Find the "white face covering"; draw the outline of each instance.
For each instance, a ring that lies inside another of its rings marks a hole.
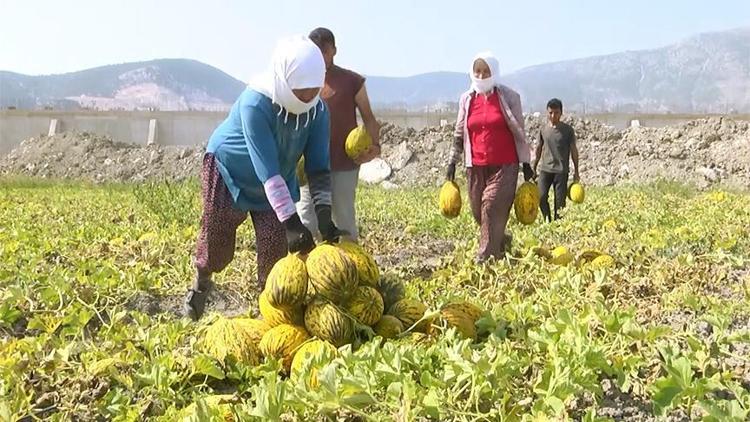
[[[470,71],[471,85],[471,89],[477,93],[486,94],[490,93],[497,84],[497,79],[499,76],[499,63],[498,61],[491,52],[483,52],[476,55],[472,63]],[[490,70],[490,76],[485,79],[480,79],[474,76],[474,63],[480,59],[486,62]]]
[[[305,36],[295,36],[280,40],[273,54],[269,70],[256,78],[250,83],[249,87],[271,98],[272,102],[281,106],[280,114],[286,110],[285,122],[289,113],[297,115],[297,129],[299,125],[299,116],[307,113],[307,121],[304,126],[311,120],[309,114],[312,110],[315,119],[316,106],[319,101],[320,92],[310,102],[303,102],[294,94],[293,89],[321,88],[324,84],[325,76],[325,63],[319,48]]]

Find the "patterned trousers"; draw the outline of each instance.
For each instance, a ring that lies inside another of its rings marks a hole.
[[[195,254],[195,265],[199,272],[207,275],[222,271],[232,260],[234,256],[237,228],[247,219],[247,213],[234,207],[232,198],[221,176],[213,154],[208,153],[204,155],[202,171],[202,188],[203,210]],[[265,287],[266,279],[273,265],[287,254],[286,231],[272,210],[266,211],[253,211],[249,213],[254,227],[256,242],[258,283],[261,290]]]
[[[504,257],[505,251],[505,230],[515,195],[518,173],[518,163],[499,166],[476,166],[468,168],[469,198],[472,211],[475,220],[480,226],[479,249],[476,257],[482,260],[492,257],[499,259]]]

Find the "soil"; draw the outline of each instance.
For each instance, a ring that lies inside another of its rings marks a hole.
[[[576,117],[564,117],[565,121],[575,129],[580,156],[582,182],[588,185],[609,185],[645,182],[661,179],[681,181],[704,189],[716,185],[745,190],[750,184],[750,123],[723,117],[696,120],[679,125],[657,128],[639,127],[617,130],[598,121]],[[70,132],[28,139],[0,160],[0,174],[16,174],[48,178],[83,179],[96,182],[135,182],[148,179],[179,180],[199,175],[205,146],[186,147],[128,144],[90,133]],[[434,186],[442,183],[453,134],[452,126],[430,127],[420,130],[386,124],[381,128],[382,157],[391,168],[391,175],[383,182],[390,188],[401,186]],[[527,136],[532,143],[537,139],[541,125],[547,124],[543,116],[528,115],[525,120]]]

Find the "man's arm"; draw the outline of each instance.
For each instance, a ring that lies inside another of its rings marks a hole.
[[[579,167],[579,152],[577,148],[577,144],[576,139],[574,131],[572,135],[571,148],[571,157],[573,162],[574,168],[574,181],[577,182],[580,180]]]
[[[535,156],[533,164],[533,170],[536,175],[537,171],[538,164],[541,159],[543,146],[544,146],[544,141],[540,130],[538,137],[537,147],[535,149]]]
[[[379,136],[380,126],[375,117],[372,111],[365,85],[363,84],[362,86],[355,96],[355,103],[360,113],[366,130],[372,140],[372,144],[368,150],[366,151],[354,161],[360,164],[368,162],[380,155],[381,150],[379,142]]]

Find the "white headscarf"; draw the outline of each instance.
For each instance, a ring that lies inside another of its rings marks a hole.
[[[471,79],[471,89],[477,93],[486,94],[490,93],[497,84],[499,79],[499,63],[496,57],[490,51],[486,51],[477,54],[472,61],[469,74]],[[487,63],[491,73],[490,77],[485,79],[479,79],[474,76],[474,69],[473,71],[474,63],[480,59],[481,59]]]
[[[311,119],[315,120],[320,94],[309,102],[303,102],[293,93],[292,89],[322,88],[325,80],[325,63],[320,49],[306,36],[299,35],[281,39],[278,43],[274,51],[269,68],[266,72],[254,78],[247,86],[265,95],[281,107],[279,114],[286,112],[285,123],[290,113],[298,116],[296,129],[299,129],[299,120],[301,115],[306,114],[307,118],[305,126],[310,122],[310,112],[314,113]]]

